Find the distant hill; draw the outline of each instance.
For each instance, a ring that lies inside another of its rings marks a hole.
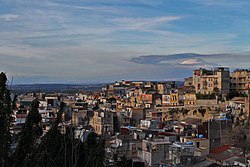
[[[99,84],[24,84],[8,86],[10,87],[8,88],[12,91],[10,92],[19,93],[38,92],[42,92],[49,93],[53,92],[72,93],[82,91],[94,91],[99,90],[106,85],[108,84],[106,83],[101,83]]]
[[[83,91],[86,92],[91,92],[95,91],[100,90],[107,85],[113,83],[100,83],[96,84],[21,84],[9,86],[9,90],[10,89],[12,93],[18,93],[16,94],[35,92],[33,93],[39,92],[52,93],[56,92],[67,93],[74,93]],[[178,87],[185,85],[183,81],[173,81],[171,82],[175,82],[175,86]]]

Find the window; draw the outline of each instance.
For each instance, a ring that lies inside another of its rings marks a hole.
[[[200,142],[196,142],[197,149],[198,148],[200,148]]]

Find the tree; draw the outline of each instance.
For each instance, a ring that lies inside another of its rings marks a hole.
[[[87,140],[83,142],[79,139],[75,139],[74,134],[74,129],[68,126],[65,134],[62,134],[59,128],[59,125],[62,121],[62,114],[66,112],[64,112],[65,105],[63,102],[60,104],[60,108],[57,113],[57,117],[53,125],[49,131],[41,138],[41,142],[38,146],[34,148],[34,151],[30,153],[28,160],[27,158],[26,166],[39,167],[78,167],[82,166],[97,167],[103,167],[104,163],[105,151],[104,146],[105,142],[99,139],[101,138],[96,134],[92,132],[88,135]]]
[[[190,110],[186,108],[184,109],[183,107],[181,110],[183,116],[189,115],[188,114]]]
[[[117,154],[114,154],[113,157],[114,161],[114,165],[111,167],[127,167],[128,165],[128,160],[125,155],[124,155],[120,157],[119,158]]]
[[[206,113],[206,109],[205,109],[201,107],[198,109],[198,111],[202,116],[203,117],[204,117]]]
[[[38,111],[39,103],[40,102],[36,99],[34,100],[33,100],[31,105],[31,109],[28,114],[26,118],[26,121],[22,130],[20,133],[20,139],[17,147],[13,155],[13,165],[14,167],[27,166],[26,163],[29,162],[30,157],[35,149],[36,148],[37,140],[42,134],[42,129],[40,126],[41,117]]]
[[[65,103],[61,102],[59,111],[57,113],[57,117],[51,129],[42,137],[41,142],[37,148],[36,148],[31,157],[28,163],[30,167],[31,166],[48,167],[60,166],[64,166],[64,149],[65,151],[64,144],[64,137],[60,131],[58,127],[60,125],[58,124],[62,122],[62,114],[64,113]]]
[[[12,104],[9,90],[7,88],[7,84],[6,86],[7,79],[6,75],[2,72],[0,75],[0,165],[3,166],[8,166],[8,161],[10,150],[11,140],[10,127],[12,119]]]
[[[87,143],[87,147],[89,151],[89,153],[87,157],[88,160],[86,164],[89,164],[89,166],[93,165],[93,167],[103,167],[104,163],[105,155],[105,140],[99,138],[96,134],[92,133],[88,136]],[[95,142],[91,142],[91,140],[93,141]],[[91,143],[93,144],[90,144]],[[92,161],[89,161],[90,160]]]
[[[197,114],[197,110],[194,110],[193,113],[193,115],[196,115]]]

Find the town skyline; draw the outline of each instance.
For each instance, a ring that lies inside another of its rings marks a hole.
[[[107,1],[101,0],[89,1],[57,1],[47,0],[42,3],[38,1],[20,1],[14,0],[10,2],[1,1],[0,26],[0,70],[6,72],[9,78],[14,77],[14,84],[37,83],[82,83],[89,82],[98,83],[125,79],[126,80],[180,80],[190,75],[193,69],[203,67],[225,66],[234,69],[238,67],[248,68],[249,56],[249,16],[247,12],[250,2],[246,1],[220,0],[222,1],[206,0],[202,1],[186,0],[175,2],[162,0],[151,2],[143,0],[129,1]]]

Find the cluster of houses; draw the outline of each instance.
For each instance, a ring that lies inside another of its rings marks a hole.
[[[235,139],[233,135],[234,127],[243,125],[248,126],[249,122],[249,110],[250,106],[248,92],[248,86],[250,82],[250,71],[246,70],[236,70],[232,72],[231,77],[229,69],[220,67],[211,70],[199,69],[193,71],[193,76],[185,79],[184,86],[177,86],[176,82],[165,81],[160,82],[154,81],[125,81],[117,82],[108,85],[101,90],[94,92],[71,94],[56,93],[52,94],[39,93],[23,94],[18,97],[18,108],[15,112],[15,121],[12,128],[14,133],[18,133],[25,121],[30,108],[30,103],[36,98],[40,100],[39,112],[42,117],[42,124],[45,132],[50,128],[56,116],[61,101],[65,102],[67,106],[67,112],[63,115],[64,121],[60,127],[70,126],[75,128],[75,137],[83,141],[85,140],[87,132],[93,131],[104,138],[106,142],[106,154],[111,156],[108,162],[112,164],[112,155],[116,154],[119,158],[126,154],[126,158],[131,160],[131,166],[150,166],[154,167],[181,166],[224,166],[228,165],[245,166],[250,165],[250,157],[244,149],[235,145],[235,143],[243,142],[247,140],[247,134],[242,133]],[[232,91],[238,92],[241,96],[229,100],[225,97]],[[198,94],[204,95],[204,98],[198,97]],[[212,93],[214,97],[210,96]]]

